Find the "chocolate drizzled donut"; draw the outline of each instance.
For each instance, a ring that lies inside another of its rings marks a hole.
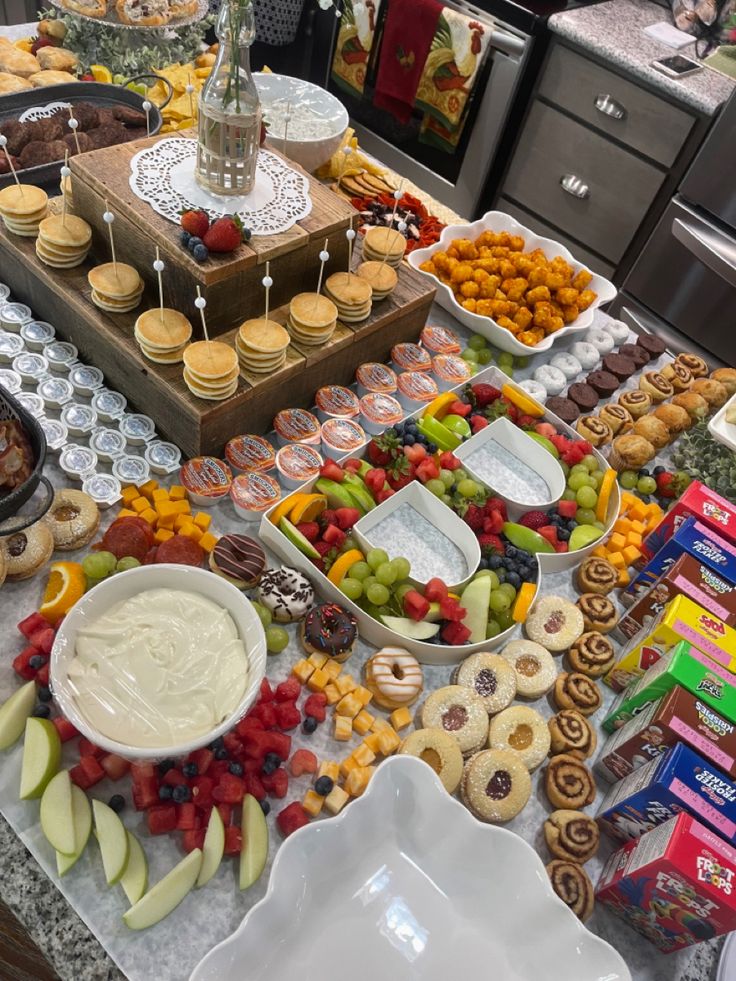
[[[341,662],[347,659],[351,654],[358,634],[357,621],[352,613],[335,603],[326,603],[314,607],[307,614],[302,624],[302,640],[309,653],[317,651]]]

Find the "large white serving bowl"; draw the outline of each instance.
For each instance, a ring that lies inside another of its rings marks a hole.
[[[589,308],[578,316],[574,322],[547,336],[534,347],[529,347],[518,341],[510,331],[498,325],[492,318],[471,313],[457,302],[451,289],[430,273],[425,273],[437,289],[436,301],[469,329],[484,336],[498,349],[520,356],[530,356],[549,349],[559,340],[568,340],[592,325],[594,309],[613,300],[617,294],[616,287],[603,277],[591,272],[592,280],[588,288],[596,292],[597,298]],[[560,255],[577,271],[587,268],[571,254],[567,248],[554,240],[537,235],[507,214],[492,210],[473,223],[446,226],[437,243],[410,253],[407,259],[410,265],[419,272],[421,264],[437,252],[446,250],[454,239],[463,238],[474,240],[484,231],[506,232],[522,236],[525,241],[524,252],[540,248],[549,259]]]
[[[590,932],[554,893],[540,858],[522,838],[507,830],[479,823],[466,808],[448,795],[427,763],[410,756],[395,756],[380,765],[363,797],[345,807],[338,817],[313,822],[290,836],[277,852],[265,897],[249,911],[237,931],[207,954],[191,975],[190,981],[317,981],[345,974],[353,981],[445,981],[461,971],[464,977],[508,981],[632,981],[624,960],[610,945]]]
[[[135,568],[112,576],[97,585],[79,601],[61,623],[52,650],[50,666],[50,683],[60,711],[86,738],[106,751],[133,760],[154,760],[185,755],[210,743],[230,730],[245,714],[256,699],[265,671],[267,656],[265,633],[261,622],[250,601],[235,587],[214,573],[200,568],[175,564],[156,564]],[[76,635],[83,626],[103,615],[114,605],[149,589],[172,589],[196,593],[228,610],[237,628],[247,653],[249,666],[248,682],[244,694],[235,710],[214,729],[188,742],[160,747],[133,747],[110,738],[98,731],[79,710],[68,681],[68,668],[75,655]]]
[[[273,73],[254,73],[254,78],[266,122],[273,121],[266,142],[311,173],[328,161],[339,147],[348,125],[349,119],[347,111],[343,105],[334,95],[317,85],[301,79]],[[320,134],[311,138],[298,135],[300,116],[316,117],[319,122]],[[282,120],[289,103],[291,120],[287,132],[287,140],[283,140],[284,126]]]

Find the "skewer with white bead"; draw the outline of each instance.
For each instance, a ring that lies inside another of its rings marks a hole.
[[[273,280],[270,275],[270,262],[266,261],[266,273],[262,280],[262,284],[265,290],[265,314],[264,319],[268,322],[269,308],[270,289],[273,284]]]
[[[348,282],[350,281],[352,265],[352,259],[353,243],[356,237],[356,233],[353,227],[353,217],[351,213],[349,221],[349,228],[346,230],[345,235],[348,242],[348,264],[347,266]]]
[[[0,135],[0,147],[4,150],[8,165],[22,196],[23,196],[24,192],[13,164],[11,156],[7,148],[7,137],[4,135]]]
[[[291,114],[291,100],[287,100],[287,105],[284,124],[283,149],[283,156],[287,157],[286,151],[288,135],[288,128],[292,117]]]
[[[114,214],[110,211],[107,199],[105,199],[105,210],[103,214],[103,220],[108,226],[112,259],[115,275],[117,279],[118,274],[115,247],[113,230],[112,227],[115,220]]]
[[[325,240],[323,249],[319,252],[320,268],[318,282],[313,308],[316,312],[319,300],[318,299],[321,292],[324,270],[326,262],[330,260],[330,255],[327,249],[329,239],[327,237]]]
[[[69,109],[69,116],[68,125],[72,132],[74,137],[77,153],[80,155],[81,151],[78,134],[79,121],[74,117],[73,108],[70,104]]]
[[[191,79],[191,71],[188,75],[188,82],[185,88],[185,92],[186,92],[189,98],[190,113],[190,117],[194,123],[195,118],[193,94],[195,90],[194,86]]]
[[[62,209],[62,225],[66,228],[67,206],[67,194],[64,188],[66,180],[71,176],[71,171],[68,165],[69,154],[67,149],[65,153],[65,158],[64,165],[61,167],[62,191],[63,204]]]
[[[145,113],[146,117],[146,122],[147,136],[151,136],[150,127],[150,114],[152,107],[152,103],[147,99],[142,102],[142,107]]]
[[[160,319],[162,326],[164,322],[164,301],[162,279],[162,273],[165,267],[164,263],[160,258],[160,251],[158,245],[156,248],[156,258],[153,264],[153,268],[157,275],[160,304]]]
[[[196,287],[197,297],[194,302],[195,307],[199,310],[200,314],[203,332],[207,346],[207,350],[210,360],[212,359],[212,355],[210,345],[210,340],[207,328],[205,315],[204,311],[206,307],[207,303],[206,299],[201,295],[201,290],[199,286]]]
[[[388,256],[388,246],[389,238],[388,231],[393,228],[396,216],[399,201],[402,197],[403,179],[402,179],[397,189],[393,192],[394,206],[390,222],[387,227],[385,239],[386,243],[386,250],[380,265],[383,265],[386,263]],[[402,221],[398,224],[403,225],[403,230],[406,231],[406,223]],[[404,232],[399,227],[399,231]]]

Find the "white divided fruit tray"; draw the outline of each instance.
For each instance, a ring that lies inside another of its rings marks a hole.
[[[731,424],[726,421],[726,415],[729,409],[736,406],[736,395],[734,395],[728,401],[712,418],[708,425],[708,429],[712,437],[719,442],[725,445],[736,454],[736,424]]]

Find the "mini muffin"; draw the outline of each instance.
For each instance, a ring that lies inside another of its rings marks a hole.
[[[612,353],[605,356],[603,360],[603,369],[607,372],[611,373],[617,377],[621,382],[625,381],[635,373],[637,367],[633,360],[619,353]]]
[[[613,442],[609,460],[610,466],[620,472],[624,470],[632,470],[637,471],[643,467],[655,457],[656,451],[653,445],[646,438],[633,433],[616,437]]]
[[[693,423],[703,420],[707,417],[709,410],[708,403],[702,395],[692,391],[687,391],[674,396],[671,404],[677,406],[681,407],[687,411]]]
[[[580,408],[572,399],[558,396],[554,396],[546,400],[545,406],[548,412],[552,413],[569,425],[573,424],[580,414]]]
[[[599,447],[609,443],[613,437],[613,433],[610,426],[600,417],[593,415],[586,415],[578,419],[576,426],[577,431],[581,437],[589,442],[595,447]]]
[[[692,374],[688,368],[679,361],[674,361],[662,368],[661,373],[672,385],[676,393],[688,390],[692,384],[693,380]]]
[[[639,380],[639,389],[650,395],[653,403],[659,403],[671,398],[674,394],[674,388],[661,373],[654,371],[643,373]]]
[[[626,409],[634,419],[639,418],[647,413],[651,409],[652,401],[651,397],[646,393],[640,390],[623,391],[618,399],[618,403]]]
[[[720,408],[728,399],[728,392],[725,386],[715,379],[699,377],[693,382],[690,391],[702,396],[708,404],[709,411],[713,412]]]
[[[609,426],[612,432],[613,436],[620,435],[630,431],[633,427],[633,419],[629,411],[622,404],[607,404],[602,407],[599,412],[599,418]]]
[[[692,421],[687,411],[680,406],[670,403],[666,403],[659,406],[651,414],[665,424],[669,431],[671,438],[675,438],[692,425]]]
[[[710,376],[713,380],[717,381],[725,387],[730,397],[736,394],[736,368],[726,367],[720,368],[713,371]]]
[[[684,365],[689,369],[694,378],[703,378],[707,377],[709,373],[707,363],[700,357],[694,354],[684,353],[677,354],[676,360]]]
[[[670,433],[668,428],[660,419],[656,418],[652,413],[637,420],[634,425],[634,433],[646,439],[657,450],[663,449],[670,441]]]

